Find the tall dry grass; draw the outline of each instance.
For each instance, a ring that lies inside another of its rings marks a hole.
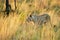
[[[17,0],[17,9],[16,10],[17,12],[14,13],[14,14],[11,11],[8,17],[7,17],[6,16],[4,17],[4,14],[3,13],[0,13],[0,40],[60,40],[60,19],[59,18],[60,18],[60,16],[57,15],[57,14],[60,13],[60,12],[58,11],[58,13],[54,11],[57,10],[56,7],[55,8],[52,8],[54,5],[60,5],[60,3],[59,2],[56,2],[57,0],[53,0],[51,2],[49,5],[48,4],[49,3],[48,0],[44,0],[44,1],[42,0],[41,2],[40,0],[33,0],[33,1],[32,0],[21,0],[21,1],[19,1]],[[51,18],[51,24],[49,23],[47,25],[44,25],[40,27],[40,26],[36,25],[33,22],[30,22],[29,23],[26,20],[30,14],[31,14],[33,11],[37,11],[37,13],[36,14],[40,15],[40,14],[46,13],[49,14]],[[10,2],[12,5],[13,7],[12,9],[14,9],[13,1],[10,0],[11,2]],[[51,26],[52,23],[52,26]],[[46,7],[48,7],[46,8]],[[12,3],[11,3],[12,2]],[[0,3],[1,4],[1,3]],[[45,7],[45,8],[44,7]],[[4,9],[4,8],[3,8]],[[59,9],[58,9],[59,10]],[[55,26],[54,26],[55,25]]]

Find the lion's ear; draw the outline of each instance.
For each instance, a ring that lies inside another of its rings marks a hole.
[[[29,16],[32,17],[32,15]]]

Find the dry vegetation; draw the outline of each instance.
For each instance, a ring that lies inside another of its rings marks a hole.
[[[4,17],[4,13],[3,12],[0,12],[0,40],[60,40],[60,0],[42,0],[42,1],[41,0],[17,0],[17,9],[16,10],[17,12],[14,12],[14,14],[12,12],[10,12],[10,15],[7,17],[6,16]],[[52,27],[50,24],[44,25],[42,27],[40,27],[36,25],[32,22],[29,23],[26,21],[26,19],[33,11],[36,11],[36,14],[39,15],[45,13],[49,14],[51,18]],[[2,2],[0,2],[0,11],[2,9],[4,10],[5,9],[5,4],[3,4],[3,3],[5,3],[5,2],[2,3]],[[13,0],[10,0],[10,3],[13,6],[12,9],[14,9]],[[1,4],[2,4],[2,5]],[[3,6],[4,6],[4,7]],[[54,26],[55,25],[55,26]]]

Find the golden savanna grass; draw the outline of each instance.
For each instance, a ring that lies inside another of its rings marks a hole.
[[[17,7],[16,12],[12,13],[14,12],[10,12],[9,16],[7,18],[6,14],[5,16],[3,12],[0,12],[0,40],[60,40],[60,14],[59,16],[60,10],[59,12],[60,8],[57,9],[59,10],[55,9],[58,7],[52,8],[57,5],[58,6],[60,7],[60,0],[18,0],[20,1],[17,0],[16,3]],[[50,15],[51,19],[51,24],[49,23],[45,25],[44,25],[41,27],[37,25],[36,26],[33,22],[29,22],[29,24],[26,20],[28,17],[33,11],[37,11],[37,13],[35,14],[40,15],[46,13],[49,15]],[[5,0],[4,3],[0,2],[0,9],[6,10],[5,9]],[[14,4],[13,0],[9,0],[10,5],[11,3],[12,9],[16,8],[14,6]],[[52,27],[51,25],[52,23]],[[1,1],[2,1],[3,0],[1,0]],[[2,4],[2,5],[1,6],[1,4]],[[3,8],[2,9],[2,7],[3,7]]]

